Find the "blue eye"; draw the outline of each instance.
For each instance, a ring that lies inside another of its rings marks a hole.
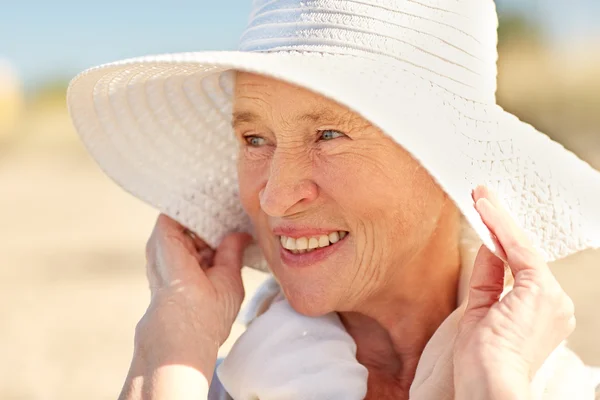
[[[320,131],[320,135],[319,139],[322,140],[326,141],[338,138],[346,135],[338,131],[334,130],[322,130],[324,131]]]
[[[258,136],[253,136],[252,134],[251,136],[247,136],[244,138],[247,144],[252,147],[259,147],[265,144],[266,140],[265,139]]]

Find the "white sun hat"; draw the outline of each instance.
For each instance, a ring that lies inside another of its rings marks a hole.
[[[590,247],[600,247],[600,174],[572,153],[495,104],[498,18],[493,0],[256,0],[238,51],[195,52],[139,57],[91,68],[74,78],[68,89],[68,106],[73,122],[87,148],[104,171],[123,188],[189,228],[213,247],[230,231],[251,231],[250,221],[239,203],[236,170],[238,145],[231,128],[234,70],[258,73],[292,83],[337,101],[372,122],[412,154],[454,201],[485,245],[495,251],[493,238],[472,205],[471,190],[481,183],[493,189],[548,262]],[[403,190],[401,181],[395,190]]]

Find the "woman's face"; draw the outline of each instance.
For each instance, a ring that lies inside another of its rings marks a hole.
[[[238,171],[241,200],[254,225],[260,245],[271,268],[290,303],[297,311],[307,315],[320,315],[334,311],[350,311],[363,301],[375,299],[404,273],[403,268],[415,258],[434,232],[446,198],[427,172],[405,150],[359,115],[332,101],[311,92],[271,78],[239,72],[236,80],[233,128],[240,144]]]

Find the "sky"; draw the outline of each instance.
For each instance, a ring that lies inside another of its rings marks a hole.
[[[8,59],[14,66],[28,89],[52,79],[67,79],[87,67],[128,57],[157,53],[185,51],[224,49],[234,49],[247,21],[252,0],[172,0],[168,1],[148,0],[0,0],[0,58]],[[567,44],[575,37],[595,34],[600,37],[600,0],[498,0],[500,10],[514,10],[525,13],[539,21],[553,42]]]

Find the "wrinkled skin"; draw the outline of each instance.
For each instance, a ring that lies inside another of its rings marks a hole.
[[[313,93],[276,80],[245,73],[238,73],[236,85],[234,115],[235,131],[241,146],[238,171],[242,203],[250,216],[267,259],[287,298],[295,309],[307,315],[320,315],[334,311],[354,311],[383,300],[390,294],[399,290],[397,283],[403,281],[403,286],[425,280],[417,277],[428,275],[427,280],[432,285],[438,277],[432,273],[440,269],[425,264],[422,252],[431,243],[434,232],[444,229],[452,234],[444,240],[442,253],[449,254],[457,247],[457,212],[453,205],[420,164],[390,138],[358,115],[336,103]],[[351,232],[346,247],[317,265],[302,269],[286,267],[279,257],[280,243],[272,229],[285,224],[296,226],[320,227]],[[323,139],[324,130],[338,131],[335,138]],[[248,144],[252,139],[259,145]]]

